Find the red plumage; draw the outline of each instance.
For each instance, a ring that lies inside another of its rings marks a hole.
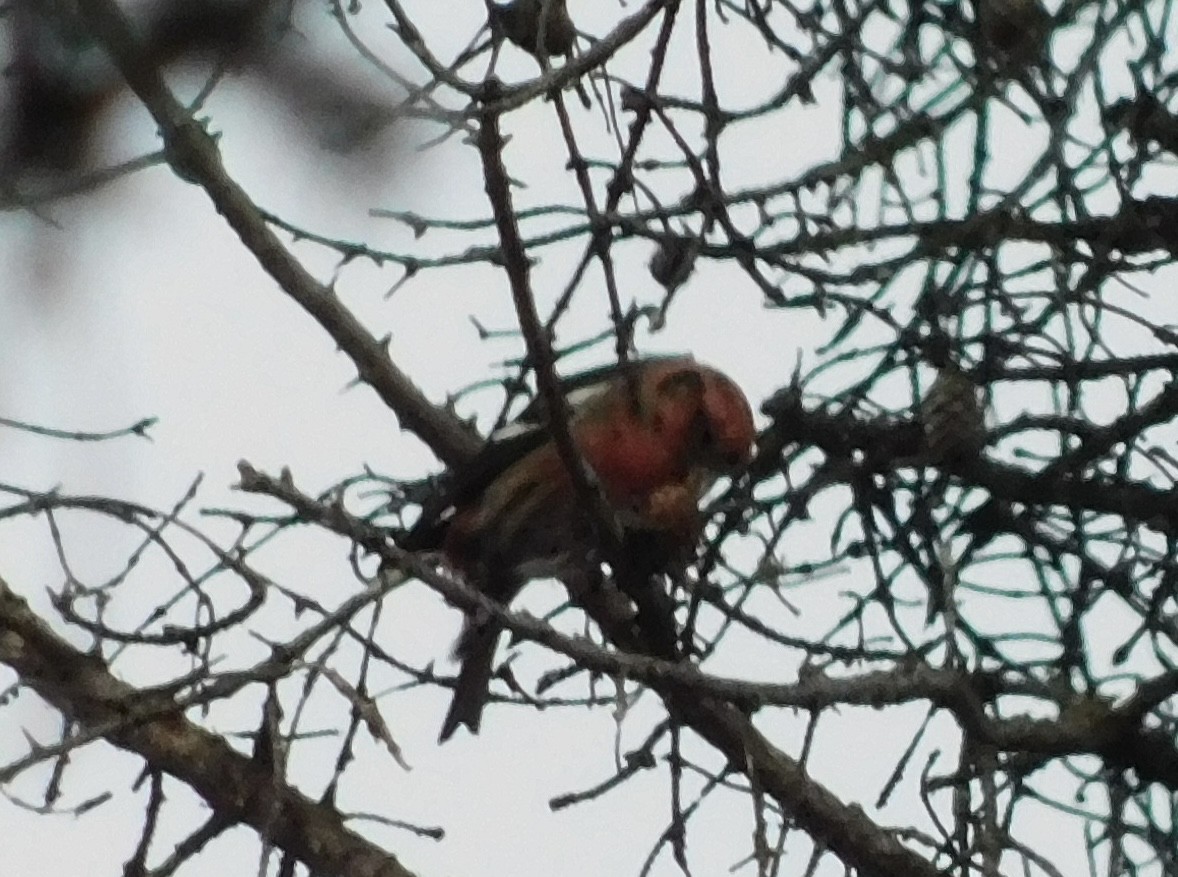
[[[749,462],[755,435],[750,407],[743,393],[727,376],[686,356],[640,360],[574,377],[562,385],[570,406],[569,432],[624,529],[623,549],[645,579],[690,560],[702,527],[698,504],[716,478]],[[539,406],[533,405],[490,442],[468,468],[451,474],[449,489],[428,508],[403,543],[410,550],[440,549],[447,562],[487,596],[507,605],[530,578],[585,574],[597,549],[588,514],[578,501],[571,478],[547,432]],[[461,723],[477,731],[485,701],[500,628],[488,619],[469,618],[454,652],[463,660],[453,699],[439,738],[445,741]]]

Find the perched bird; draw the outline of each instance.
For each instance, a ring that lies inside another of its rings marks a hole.
[[[570,412],[569,433],[622,527],[622,550],[631,573],[649,582],[653,576],[690,561],[702,530],[699,502],[718,476],[734,473],[750,460],[755,434],[750,407],[744,394],[727,376],[686,356],[644,359],[587,373],[562,382]],[[590,568],[600,574],[600,558],[591,519],[543,422],[542,406],[533,402],[514,423],[493,435],[482,453],[467,467],[450,475],[449,484],[402,541],[407,550],[440,550],[446,562],[489,597],[507,606],[530,578],[584,575]],[[462,663],[451,706],[441,729],[440,742],[449,738],[461,723],[477,733],[487,695],[500,628],[491,618],[468,617],[454,651]],[[673,620],[668,609],[665,622],[674,641]]]
[[[575,45],[576,31],[567,9],[565,0],[515,0],[505,4],[488,3],[488,12],[493,31],[505,37],[517,46],[536,56],[551,57],[560,55],[571,58]]]
[[[937,375],[924,397],[920,400],[919,415],[924,435],[927,464],[944,468],[979,457],[984,449],[988,438],[980,389],[960,367],[942,351],[935,354]],[[939,613],[948,619],[957,577],[956,566],[946,545],[942,545],[937,549],[938,563],[929,579],[930,591],[925,623],[930,625]],[[949,482],[949,471],[942,471],[928,490],[929,502],[934,505],[943,504]],[[940,542],[934,534],[929,538]]]
[[[570,59],[574,56],[577,32],[566,6],[566,0],[516,0],[502,5],[486,0],[489,22],[496,47],[505,38],[538,59],[560,56]],[[578,82],[574,86],[582,103],[587,109],[592,105],[582,85]]]
[[[984,410],[979,395],[979,388],[954,362],[946,361],[938,369],[936,378],[920,403],[920,415],[930,462],[939,463],[965,459],[978,455],[985,446],[987,439]]]
[[[1009,76],[1016,76],[1024,71],[1044,64],[1054,23],[1052,17],[1038,0],[975,0],[975,12],[982,53],[993,61],[999,73]]]

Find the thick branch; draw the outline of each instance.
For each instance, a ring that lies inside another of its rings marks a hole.
[[[968,485],[986,489],[993,499],[1036,506],[1055,505],[1112,514],[1131,520],[1142,521],[1163,532],[1178,532],[1178,491],[1157,489],[1145,483],[1055,472],[1038,473],[982,457],[948,461],[946,467]],[[831,456],[847,457],[857,450],[866,455],[865,467],[881,469],[910,464],[924,452],[923,434],[919,422],[890,419],[866,420],[848,412],[838,413],[804,408],[797,393],[783,390],[762,408],[775,421],[763,437],[758,469],[770,472],[776,454],[793,443],[816,446]]]
[[[1117,214],[1062,222],[1045,222],[1011,211],[991,211],[964,219],[940,219],[923,222],[907,222],[863,228],[849,227],[814,234],[800,235],[786,241],[757,247],[756,256],[770,261],[810,254],[826,254],[847,248],[898,240],[913,240],[919,245],[911,257],[937,255],[952,251],[982,251],[1007,242],[1018,241],[1048,244],[1070,254],[1081,241],[1096,250],[1112,250],[1127,254],[1141,254],[1159,251],[1178,253],[1178,199],[1153,195],[1140,200],[1126,200]],[[744,252],[730,244],[709,243],[701,247],[700,254],[717,259],[739,259]],[[735,193],[727,202],[738,200],[743,193]]]
[[[314,802],[231,747],[222,738],[188,721],[171,708],[167,698],[146,698],[137,689],[114,676],[99,658],[79,651],[57,635],[0,578],[0,661],[14,669],[23,683],[68,718],[89,729],[103,728],[106,741],[140,756],[155,770],[163,771],[191,786],[220,816],[252,826],[260,835],[309,866],[313,872],[348,877],[413,877],[394,857],[348,829],[334,809]]]
[[[479,437],[464,429],[456,419],[430,403],[404,372],[391,361],[384,343],[372,335],[327,287],[320,283],[290,254],[263,220],[258,208],[224,169],[214,140],[173,97],[155,68],[146,62],[126,19],[112,0],[82,0],[78,6],[94,36],[110,53],[128,83],[158,124],[169,164],[180,177],[201,186],[247,248],[287,295],[313,317],[326,331],[356,366],[361,380],[372,387],[405,427],[425,441],[448,466],[473,457],[479,446]]]

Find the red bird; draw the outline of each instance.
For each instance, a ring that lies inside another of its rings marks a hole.
[[[569,379],[562,384],[570,410],[569,427],[573,440],[624,528],[623,551],[646,578],[690,559],[702,529],[698,503],[719,475],[734,472],[750,460],[755,434],[750,407],[742,391],[724,374],[684,356],[646,359],[600,369]],[[448,489],[403,540],[407,550],[441,550],[445,560],[485,594],[507,606],[529,579],[574,574],[596,550],[591,525],[553,440],[541,424],[541,409],[533,402],[514,423],[494,434],[482,453],[465,469],[452,474]],[[461,723],[477,732],[486,700],[500,627],[488,618],[468,618],[454,652],[462,662],[453,700],[441,730],[439,741],[447,740]]]

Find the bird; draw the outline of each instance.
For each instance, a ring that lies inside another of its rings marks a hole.
[[[986,445],[987,437],[984,408],[979,397],[979,388],[958,365],[946,360],[938,367],[936,377],[924,398],[920,402],[920,415],[929,461],[935,463],[958,461],[977,456]]]
[[[928,490],[928,502],[934,506],[942,504],[945,500],[952,467],[977,459],[982,455],[988,440],[983,402],[979,387],[944,350],[936,350],[932,357],[937,370],[935,379],[919,403],[919,420],[924,436],[924,457],[926,463],[942,469]],[[938,615],[944,615],[952,605],[956,568],[947,546],[942,544],[937,548],[938,564],[929,580],[930,592],[925,624],[931,624]],[[934,531],[929,540],[939,543]]]
[[[576,30],[570,17],[564,0],[516,0],[506,4],[488,3],[488,12],[493,29],[519,47],[536,56],[551,57],[559,55],[569,57],[573,54],[576,36]]]
[[[648,585],[655,575],[685,565],[693,555],[703,529],[699,501],[721,475],[736,475],[751,459],[756,435],[749,401],[737,385],[722,372],[682,355],[638,359],[593,370],[564,380],[561,386],[569,412],[569,434],[621,528],[621,552],[631,575]],[[546,425],[542,403],[533,402],[511,423],[496,433],[471,463],[449,474],[439,495],[424,505],[420,519],[401,540],[405,550],[439,552],[445,564],[497,603],[507,606],[530,579],[600,573],[600,556],[591,519]],[[461,724],[478,733],[502,626],[489,617],[468,616],[453,652],[461,666],[438,742],[445,742]],[[661,647],[664,657],[674,641],[674,622],[668,596],[630,594],[636,603],[640,630],[644,609],[662,616]]]
[[[1048,45],[1054,25],[1053,18],[1038,0],[975,0],[975,13],[981,52],[992,61],[999,73],[1008,76],[1016,76],[1030,69],[1044,66]]]
[[[487,0],[488,20],[496,47],[505,38],[537,59],[563,56],[570,61],[573,57],[578,33],[567,9],[566,0],[517,0],[504,4],[497,4]],[[581,83],[577,82],[574,86],[583,105],[588,108],[592,105]]]

